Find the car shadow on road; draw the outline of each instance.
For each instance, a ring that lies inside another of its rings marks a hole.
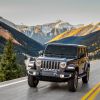
[[[49,87],[48,87],[50,90],[54,90],[65,91],[69,88],[68,87],[67,83],[51,83]]]
[[[47,84],[41,87],[31,88],[28,89],[29,94],[34,93],[34,92],[37,93],[42,89],[42,90],[47,91],[60,91],[64,92],[68,91],[69,93],[68,89],[68,85],[67,82],[63,83],[52,82],[54,83]],[[87,92],[91,89],[89,84],[84,84],[80,81],[79,80],[78,88],[76,92],[81,92],[82,93]]]
[[[65,83],[50,83],[52,84],[48,87],[50,90],[54,90],[65,91],[67,90],[68,92],[68,86],[67,82]],[[87,92],[91,89],[89,83],[87,84],[83,84],[80,80],[79,82],[77,92]]]

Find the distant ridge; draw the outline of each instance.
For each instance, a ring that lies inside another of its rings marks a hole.
[[[84,36],[89,34],[98,30],[100,30],[100,23],[98,23],[94,25],[92,24],[91,24],[84,26],[74,29],[70,30],[71,31],[66,31],[62,33],[59,35],[58,35],[49,41],[48,40],[48,44],[49,42],[60,41],[58,40],[62,39],[75,36]]]
[[[44,48],[43,47],[40,43],[39,43],[30,38],[26,36],[22,33],[13,28],[9,26],[3,22],[0,21],[0,27],[1,27],[6,30],[10,33],[11,33],[12,37],[22,45],[20,45],[16,44],[15,47],[16,52],[21,54],[24,53],[25,53],[31,56],[35,56],[38,55],[38,51]],[[4,43],[6,40],[4,42],[4,40],[3,38],[1,42],[0,40],[1,43],[0,44]]]
[[[15,29],[17,29],[17,26],[12,22],[2,17],[0,17],[0,21],[11,27]]]

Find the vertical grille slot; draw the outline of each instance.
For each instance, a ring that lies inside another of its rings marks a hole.
[[[45,62],[43,59],[41,66],[42,69],[54,70],[59,69],[59,63],[61,62],[55,61],[49,61],[45,60]]]

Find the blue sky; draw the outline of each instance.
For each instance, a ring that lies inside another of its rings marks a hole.
[[[60,19],[70,23],[73,24],[83,24],[81,23],[87,24],[93,22],[99,22],[100,20],[100,0],[0,0],[0,16],[1,16],[17,24],[21,24],[22,23],[28,25],[44,24],[45,23],[53,22]]]

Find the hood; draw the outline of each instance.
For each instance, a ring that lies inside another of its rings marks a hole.
[[[40,60],[44,60],[57,61],[66,61],[64,62],[69,61],[74,60],[72,59],[61,58],[55,57],[48,57],[42,56],[41,58],[41,56],[36,59]]]

